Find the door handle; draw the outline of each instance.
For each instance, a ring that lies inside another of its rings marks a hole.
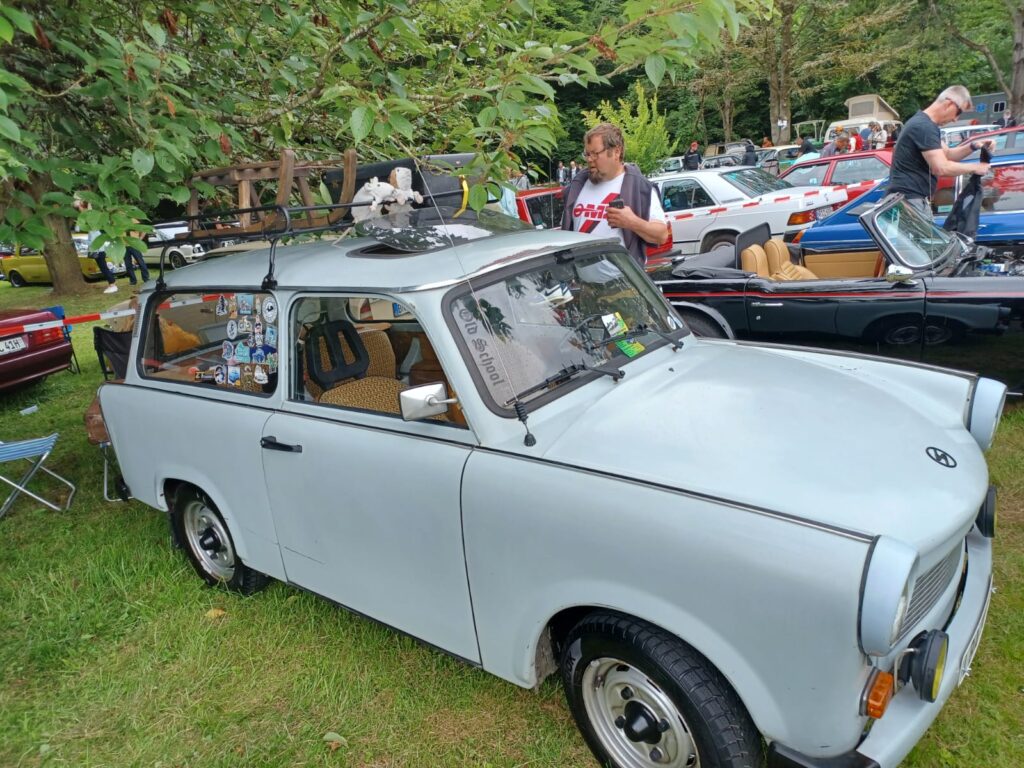
[[[302,453],[302,446],[297,444],[293,445],[279,442],[274,436],[267,436],[261,438],[260,444],[262,448],[267,449],[287,452]]]
[[[751,303],[751,306],[756,307],[782,307],[784,302],[755,302],[757,301]]]

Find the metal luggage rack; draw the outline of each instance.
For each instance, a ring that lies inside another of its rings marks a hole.
[[[265,240],[269,242],[269,257],[268,272],[262,282],[262,291],[277,288],[274,270],[277,245],[282,239],[299,236],[346,230],[355,224],[350,212],[351,208],[374,205],[374,201],[360,202],[345,202],[307,206],[291,206],[276,204],[247,208],[229,209],[201,214],[175,217],[174,222],[189,222],[190,231],[164,241],[160,256],[159,273],[156,283],[157,290],[163,290],[167,287],[164,279],[167,251],[176,245],[202,243],[218,239],[231,239],[237,242],[251,242]],[[423,203],[414,205],[414,209],[436,206],[441,199],[459,198],[462,202],[456,216],[466,210],[468,199],[468,185],[464,177],[458,176],[462,190],[423,194]],[[255,215],[261,220],[239,227],[230,226],[224,229],[208,228],[224,221],[242,221]],[[164,222],[154,222],[155,229]],[[202,226],[193,228],[193,221]]]

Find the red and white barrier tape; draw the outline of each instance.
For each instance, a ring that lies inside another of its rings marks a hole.
[[[113,310],[106,312],[96,313],[58,320],[18,325],[0,325],[0,337],[16,335],[32,331],[63,327],[102,320],[133,316],[137,314],[137,309]],[[184,306],[219,300],[221,296],[228,297],[233,294],[213,294],[200,297],[162,303],[159,308],[164,309]]]
[[[783,195],[772,198],[745,202],[737,205],[718,206],[699,211],[691,211],[679,213],[669,217],[678,220],[683,220],[708,215],[715,215],[726,212],[752,208],[762,205],[785,202],[795,199],[818,196],[827,191],[845,191],[849,194],[850,190],[873,187],[877,183],[876,179],[849,185],[835,185],[802,193],[802,195]]]

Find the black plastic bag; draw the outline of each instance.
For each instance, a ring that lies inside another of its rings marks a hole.
[[[959,233],[971,238],[975,238],[978,228],[983,192],[981,185],[981,175],[971,174],[963,189],[955,201],[943,225],[944,230]],[[980,156],[980,162],[988,164],[991,160],[991,154],[987,148],[982,148]]]

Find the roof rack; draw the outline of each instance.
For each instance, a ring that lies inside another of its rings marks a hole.
[[[188,215],[175,217],[175,222],[187,222],[189,230],[163,242],[156,288],[165,289],[165,258],[169,249],[180,244],[208,242],[228,238],[237,242],[269,241],[269,266],[261,287],[266,291],[277,287],[274,271],[277,243],[284,238],[348,229],[355,223],[352,208],[379,205],[380,201],[355,202],[356,185],[375,177],[386,176],[396,168],[409,168],[413,174],[413,188],[423,199],[422,203],[409,202],[411,208],[437,207],[442,201],[461,204],[452,217],[461,215],[468,203],[468,184],[464,175],[448,175],[421,171],[413,157],[357,167],[354,150],[345,151],[344,168],[325,171],[325,183],[334,202],[329,204],[313,204],[306,176],[312,166],[303,166],[296,175],[293,152],[285,149],[279,162],[256,164],[202,172],[193,177],[193,181],[238,185],[240,199],[249,200],[253,194],[252,181],[277,177],[279,184],[276,204],[260,206],[249,206],[199,213],[197,196],[194,185]],[[473,159],[471,154],[424,157],[425,162],[444,163],[456,171]],[[297,183],[304,205],[288,206],[293,183]],[[155,229],[166,222],[154,222]]]

